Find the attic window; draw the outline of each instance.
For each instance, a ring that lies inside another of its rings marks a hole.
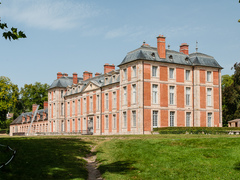
[[[186,57],[185,60],[187,63],[189,61],[189,57]]]
[[[91,89],[92,88],[92,84],[90,84]]]
[[[169,57],[170,62],[171,61],[173,60],[173,56],[171,54]]]
[[[151,53],[151,55],[154,59],[155,57],[155,53],[153,53],[155,52]]]
[[[113,82],[115,82],[115,76],[113,76]]]

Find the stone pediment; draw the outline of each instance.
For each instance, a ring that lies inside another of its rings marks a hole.
[[[99,89],[99,86],[90,81],[85,87],[82,91],[83,92],[95,90]]]

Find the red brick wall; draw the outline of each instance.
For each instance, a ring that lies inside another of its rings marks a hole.
[[[204,111],[205,112],[200,112],[200,126],[202,127],[206,127],[206,112]]]
[[[144,82],[144,106],[151,106],[151,86],[150,82]]]
[[[168,81],[168,68],[165,66],[160,66],[160,80],[163,81]]]
[[[185,112],[183,111],[177,111],[177,126],[182,127],[186,126],[185,125]]]
[[[218,128],[219,126],[219,112],[214,112],[214,126],[215,124]]]
[[[160,84],[160,106],[163,107],[168,107],[168,85],[166,84]]]
[[[200,108],[206,108],[206,88],[204,87],[200,87]]]
[[[128,84],[127,87],[127,104],[129,108],[131,105],[131,84]]]
[[[167,127],[168,125],[168,110],[161,110],[161,120],[160,124],[161,122],[161,127]]]
[[[184,82],[184,69],[182,68],[176,68],[176,82]]]
[[[120,94],[119,96],[120,90],[118,90],[116,91],[117,99],[117,110],[119,110],[119,106],[120,102],[119,104],[120,100]]]
[[[130,65],[127,69],[128,75],[128,81],[131,81],[131,67]]]
[[[205,80],[206,76],[205,78],[206,74],[205,70],[201,70],[199,71],[200,73],[200,82],[201,84],[205,84],[206,80],[206,78]]]
[[[151,77],[151,65],[149,64],[144,64],[144,79],[150,79]]]
[[[218,78],[219,74],[218,71],[213,71],[213,83],[214,85],[218,85],[219,83],[219,76]]]
[[[109,120],[109,132],[112,132],[112,114],[109,114],[109,118],[108,116]]]
[[[131,130],[131,112],[129,109],[127,112],[127,131],[130,132]]]
[[[214,109],[219,109],[219,88],[213,88],[214,98]]]
[[[180,108],[184,108],[184,96],[185,98],[184,91],[184,86],[178,85],[177,86],[177,107]]]
[[[93,97],[93,112],[96,113],[96,103],[97,105],[96,98],[96,94],[94,94]]]
[[[144,109],[144,131],[151,131],[151,110],[149,109]]]

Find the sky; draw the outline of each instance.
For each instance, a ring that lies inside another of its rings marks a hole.
[[[196,44],[198,40],[198,52],[204,53],[214,57],[223,68],[222,75],[227,74],[234,74],[231,68],[235,63],[240,61],[240,23],[237,22],[240,17],[240,3],[236,0],[203,0],[199,1],[187,0],[120,0],[122,1],[113,0],[1,0],[0,11],[1,23],[7,22],[9,28],[14,27],[25,32],[27,38],[14,41],[5,40],[4,38],[0,38],[0,76],[5,76],[10,78],[12,82],[20,88],[27,84],[33,84],[36,82],[46,83],[50,85],[57,77],[57,72],[67,73],[70,77],[75,72],[80,76],[86,71],[90,71],[94,75],[96,72],[103,73],[103,65],[106,63],[119,65],[126,55],[129,52],[140,47],[144,41],[151,46],[156,47],[157,43],[156,37],[160,34],[166,36],[166,46],[170,44],[170,49],[179,51],[179,46],[183,43],[189,43],[189,53],[195,52]]]

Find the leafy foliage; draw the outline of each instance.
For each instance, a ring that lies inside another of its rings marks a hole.
[[[20,94],[24,112],[33,110],[32,109],[32,104],[36,104],[40,105],[40,109],[44,107],[43,106],[44,101],[48,101],[48,95],[47,91],[49,87],[49,85],[45,83],[46,84],[42,84],[39,82],[34,83],[36,84],[25,84],[23,88],[21,88]]]

